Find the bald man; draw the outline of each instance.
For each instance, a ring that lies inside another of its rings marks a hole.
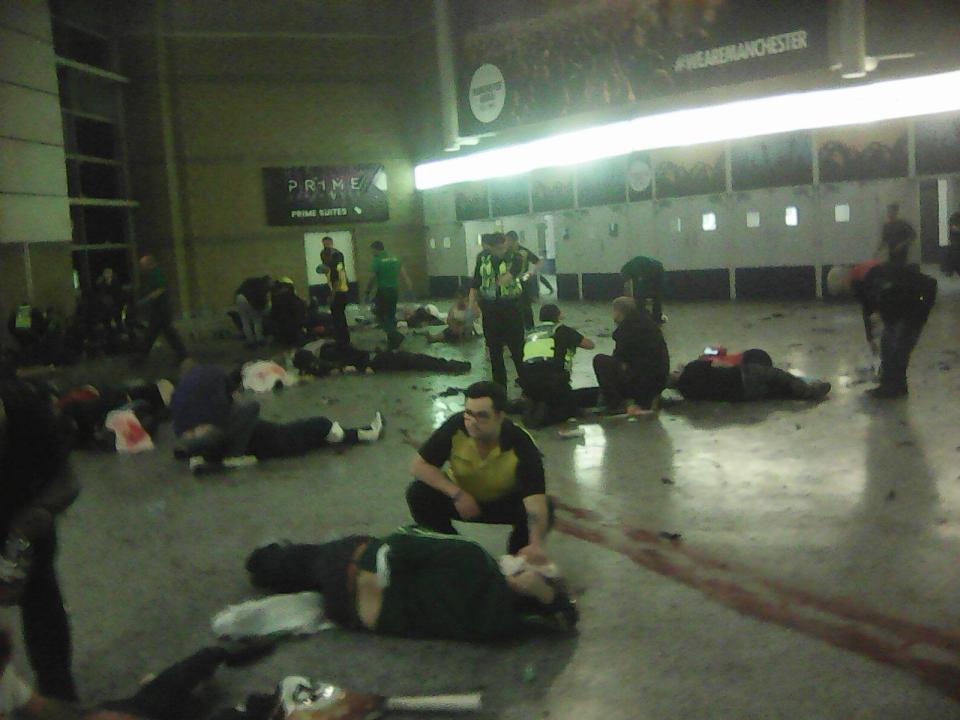
[[[655,403],[666,386],[670,369],[668,349],[659,325],[645,309],[639,307],[634,299],[629,297],[619,297],[613,302],[612,313],[616,328],[613,333],[615,344],[613,355],[598,354],[594,358],[594,368],[602,396],[605,410],[610,413],[627,412],[635,416],[651,412],[655,407]]]

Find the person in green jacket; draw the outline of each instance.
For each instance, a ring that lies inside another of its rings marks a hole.
[[[479,642],[511,639],[526,626],[533,625],[572,631],[579,618],[576,605],[559,582],[549,580],[530,567],[506,578],[495,559],[474,540],[437,533],[415,526],[404,527],[383,538],[355,535],[319,545],[274,543],[255,550],[245,563],[253,585],[277,593],[322,591],[327,618],[343,626],[393,636]]]
[[[373,256],[371,267],[371,277],[366,289],[367,298],[373,298],[375,316],[381,329],[385,332],[388,342],[388,349],[393,350],[399,347],[404,339],[404,335],[398,331],[396,314],[399,295],[399,280],[402,278],[408,290],[412,295],[413,287],[400,259],[388,253],[382,241],[376,241],[371,244]]]

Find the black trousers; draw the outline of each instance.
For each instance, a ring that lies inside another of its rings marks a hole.
[[[554,424],[576,416],[579,410],[596,406],[599,396],[599,388],[571,389],[569,373],[550,362],[525,363],[522,379],[522,386],[524,393],[531,401],[545,404],[547,408],[546,415],[541,419],[544,425]]]
[[[618,409],[625,400],[632,400],[645,409],[649,409],[654,401],[662,392],[666,385],[666,378],[658,375],[640,375],[625,367],[621,361],[609,355],[597,354],[592,362],[605,405],[610,409]]]
[[[396,316],[398,300],[398,288],[378,288],[374,304],[374,311],[378,324],[385,334],[391,349],[398,347],[404,341],[404,336],[397,328],[397,320]]]
[[[319,416],[282,424],[261,420],[255,425],[247,446],[247,452],[261,459],[266,459],[299,456],[324,446],[333,424],[327,417]],[[355,444],[359,442],[357,431],[348,429],[345,433],[344,444]]]
[[[744,389],[744,399],[749,400],[780,399],[806,399],[810,397],[810,385],[804,380],[782,369],[752,363],[748,363],[741,366],[741,373]]]
[[[527,515],[522,496],[516,493],[491,502],[479,503],[482,515],[470,520],[462,520],[452,500],[445,494],[420,481],[416,480],[408,486],[406,494],[407,504],[415,523],[433,531],[446,534],[458,534],[451,521],[456,520],[486,524],[496,524],[511,525],[512,529],[508,541],[508,552],[514,554],[529,544],[529,532]],[[548,528],[553,526],[555,509],[553,500],[548,495]]]
[[[71,669],[72,646],[70,628],[55,570],[57,543],[55,528],[51,534],[35,543],[33,565],[20,603],[24,639],[28,657],[36,678],[40,694],[59,700],[71,702],[78,699],[77,692]]]
[[[248,558],[245,565],[252,583],[257,587],[276,593],[321,592],[324,596],[324,611],[327,617],[339,624],[351,627],[360,626],[356,616],[355,600],[349,592],[347,572],[357,545],[370,540],[370,536],[355,535],[322,544],[272,544],[256,549]]]
[[[332,316],[334,335],[337,344],[347,347],[350,343],[350,335],[349,328],[346,316],[346,307],[348,303],[348,296],[346,292],[336,292],[331,294],[330,305],[330,311]]]
[[[895,322],[885,324],[881,340],[880,386],[898,391],[907,389],[907,371],[911,354],[918,341],[925,322],[914,318],[904,318]]]
[[[523,282],[523,294],[521,306],[524,326],[527,331],[531,330],[535,325],[533,306],[539,296],[539,282],[538,275]]]
[[[140,355],[143,360],[148,356],[158,337],[162,334],[170,345],[176,355],[179,362],[186,358],[188,353],[182,340],[173,323],[172,315],[168,312],[150,312],[147,330],[142,343]]]
[[[469,372],[471,368],[471,363],[398,350],[377,353],[368,364],[375,372],[419,370],[440,373],[456,374]]]
[[[633,278],[633,286],[634,298],[638,306],[646,308],[647,300],[651,301],[650,314],[657,323],[662,323],[662,299],[664,284],[663,273],[660,269],[647,273],[644,277]]]
[[[191,715],[192,694],[200,685],[210,680],[227,657],[227,652],[221,648],[211,647],[202,650],[168,668],[143,687],[133,696],[124,700],[112,701],[102,704],[99,709],[132,715],[150,720],[180,720]]]
[[[512,300],[490,301],[481,302],[483,332],[491,364],[493,381],[507,388],[507,377],[503,354],[504,345],[509,349],[518,377],[522,377],[522,368],[524,333],[522,310],[522,299]]]

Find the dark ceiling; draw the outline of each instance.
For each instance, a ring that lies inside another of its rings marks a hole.
[[[431,22],[432,0],[203,0],[197,3],[186,0],[168,0],[166,11],[166,31],[177,33],[232,34],[313,34],[403,37]]]

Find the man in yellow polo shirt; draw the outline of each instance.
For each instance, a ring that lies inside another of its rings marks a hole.
[[[507,399],[505,389],[497,383],[484,381],[472,384],[466,391],[465,409],[445,422],[420,449],[411,466],[415,480],[407,489],[407,501],[413,518],[418,525],[440,533],[456,534],[452,520],[496,524],[508,524],[513,527],[508,544],[508,553],[524,555],[533,564],[546,563],[545,540],[552,524],[553,508],[545,489],[545,477],[541,453],[529,434],[506,417]]]

